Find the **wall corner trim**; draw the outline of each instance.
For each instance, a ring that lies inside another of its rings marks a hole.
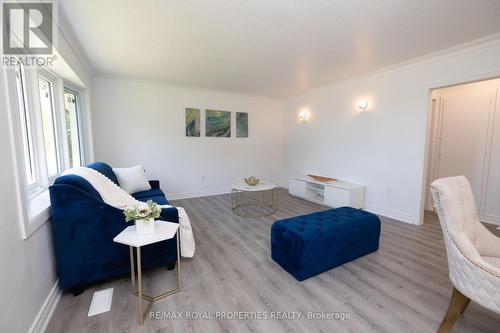
[[[62,290],[58,287],[58,279],[56,281],[44,302],[27,333],[41,333],[45,332],[49,322],[60,299],[62,294]]]

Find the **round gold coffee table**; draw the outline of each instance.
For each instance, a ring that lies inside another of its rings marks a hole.
[[[253,218],[271,215],[277,211],[278,207],[277,188],[274,184],[266,182],[262,182],[254,186],[251,186],[243,182],[232,185],[231,194],[231,202],[233,211],[239,216]]]

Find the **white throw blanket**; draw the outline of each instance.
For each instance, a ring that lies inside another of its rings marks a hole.
[[[101,173],[93,169],[85,167],[78,167],[64,171],[63,175],[72,174],[82,177],[94,187],[106,204],[122,210],[129,206],[139,205],[140,207],[146,203],[137,200]],[[189,258],[194,257],[195,245],[193,234],[188,215],[182,207],[174,207],[178,209],[179,219],[181,256]],[[161,208],[169,208],[174,206],[166,205],[160,205]]]

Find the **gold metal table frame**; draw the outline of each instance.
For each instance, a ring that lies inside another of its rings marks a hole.
[[[146,318],[154,302],[181,291],[181,270],[180,247],[180,230],[178,229],[176,234],[177,242],[177,288],[168,291],[156,296],[151,296],[143,294],[141,253],[141,246],[136,247],[137,269],[137,285],[136,282],[136,277],[134,259],[133,246],[129,246],[131,270],[131,275],[132,293],[139,298],[139,324],[143,325]],[[149,302],[145,311],[143,301],[145,300]]]
[[[255,218],[273,215],[278,209],[278,193],[276,187],[260,190],[247,190],[233,187],[230,194],[231,204],[233,212],[240,216],[248,218]]]

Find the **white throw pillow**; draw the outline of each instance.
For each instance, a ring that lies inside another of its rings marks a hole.
[[[131,194],[152,189],[146,176],[143,165],[138,165],[133,167],[127,168],[114,168],[112,169],[116,176],[120,187],[128,193]]]

